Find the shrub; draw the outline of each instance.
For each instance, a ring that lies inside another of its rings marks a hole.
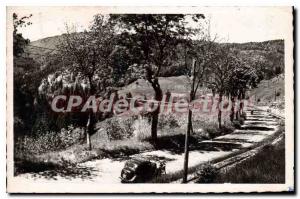
[[[209,136],[207,137],[212,138],[213,138],[219,135],[219,133],[220,129],[219,129],[217,124],[215,123],[209,123],[205,125],[204,128],[204,132],[207,132]]]
[[[114,158],[127,156],[139,153],[146,150],[153,150],[153,146],[148,142],[144,141],[138,141],[135,139],[127,139],[123,140],[118,140],[112,141],[108,143],[104,144],[97,149],[100,150],[104,152],[105,156],[112,157]]]
[[[217,123],[208,123],[204,125],[204,132],[208,134],[210,136],[206,136],[210,139],[214,138],[218,136],[224,135],[230,133],[232,133],[234,130],[234,125],[229,122],[225,122],[227,123],[223,124],[221,129],[219,128]]]
[[[147,118],[140,117],[136,120],[135,120],[133,125],[134,131],[134,136],[139,140],[145,140],[151,137],[151,126],[147,119]]]
[[[217,177],[219,173],[217,169],[212,165],[208,163],[203,165],[202,165],[196,173],[196,174],[198,178],[197,183],[213,183],[216,178]]]
[[[121,128],[118,121],[114,118],[110,119],[107,122],[106,132],[109,139],[110,140],[119,140],[123,138],[123,136],[124,136]]]
[[[161,129],[166,128],[174,128],[179,127],[179,125],[178,121],[175,117],[174,114],[170,113],[166,114],[160,114],[159,117],[158,127]]]
[[[58,135],[58,139],[61,148],[67,148],[71,146],[79,141],[84,138],[84,130],[79,128],[74,128],[73,126],[69,126],[67,129],[63,128]]]
[[[44,152],[58,150],[67,148],[74,144],[78,142],[84,137],[84,133],[83,129],[77,128],[72,127],[74,126],[70,126],[66,129],[61,129],[61,131],[57,132],[52,132],[54,131],[48,132],[49,131],[42,133],[41,131],[38,135],[32,136],[24,136],[16,138],[15,151],[21,153],[39,154]]]
[[[134,129],[133,126],[133,119],[131,118],[112,118],[108,120],[106,126],[106,132],[110,140],[119,140],[128,138],[132,137]]]
[[[36,118],[36,119],[33,125],[32,129],[32,133],[36,135],[39,135],[44,133],[45,132],[51,131],[51,130],[50,126],[49,121],[45,114],[43,114]]]

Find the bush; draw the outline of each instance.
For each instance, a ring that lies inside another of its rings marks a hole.
[[[205,124],[204,128],[204,132],[208,133],[209,140],[210,139],[215,138],[215,137],[231,133],[234,131],[234,126],[230,122],[226,122],[226,123],[222,125],[222,128],[219,128],[217,123],[211,123]]]
[[[131,118],[112,118],[108,120],[106,126],[106,132],[110,140],[120,140],[132,137],[134,129],[133,126],[133,119]]]
[[[209,164],[205,164],[202,166],[200,168],[196,173],[196,174],[198,178],[197,183],[213,183],[218,175],[219,173],[217,169],[212,165],[208,163]]]
[[[126,139],[124,140],[118,140],[112,141],[103,145],[99,146],[98,150],[103,152],[106,157],[110,157],[115,158],[127,156],[139,153],[146,150],[153,150],[153,146],[148,142],[144,141],[138,141],[135,139]]]
[[[120,122],[121,127],[126,135],[126,138],[129,138],[133,136],[134,127],[133,129],[133,127],[134,119],[131,117],[127,118],[122,118],[122,120]]]
[[[136,120],[135,120],[133,125],[134,131],[134,136],[139,140],[145,140],[151,137],[151,124],[149,123],[147,118],[140,117]]]
[[[32,133],[35,135],[39,135],[44,133],[45,132],[51,131],[49,119],[47,118],[45,114],[41,114],[43,115],[38,116],[35,121],[32,128]]]
[[[179,127],[179,124],[177,120],[174,115],[174,114],[171,113],[167,114],[160,114],[159,117],[158,127],[161,129],[166,128],[174,128]]]
[[[106,132],[109,139],[110,140],[120,140],[122,139],[124,135],[123,136],[123,132],[120,126],[118,121],[116,119],[112,118],[113,119],[109,119],[107,122]]]
[[[66,129],[61,129],[61,131],[57,132],[52,132],[54,131],[44,133],[40,132],[38,135],[32,136],[24,136],[16,138],[15,149],[16,152],[21,153],[27,153],[34,154],[45,153],[43,152],[58,150],[67,148],[83,139],[84,135],[84,133],[83,129],[77,128],[72,127],[74,126],[70,126]]]
[[[215,123],[209,123],[205,125],[204,128],[204,132],[206,132],[207,133],[209,138],[213,138],[219,135],[219,133],[220,129],[219,129],[217,124]]]

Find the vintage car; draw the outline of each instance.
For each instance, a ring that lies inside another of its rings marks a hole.
[[[130,160],[128,160],[125,164],[123,169],[122,169],[120,178],[122,183],[140,183],[145,182],[153,178],[153,177],[160,176],[160,175],[165,174],[165,162],[161,161],[155,161],[145,158],[134,158]]]

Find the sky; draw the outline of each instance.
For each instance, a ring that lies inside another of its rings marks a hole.
[[[240,43],[254,41],[263,41],[275,39],[286,39],[288,30],[289,30],[292,17],[291,8],[287,7],[192,7],[188,8],[180,7],[161,7],[157,8],[151,7],[146,8],[142,7],[74,7],[68,6],[70,7],[7,7],[7,20],[11,16],[13,12],[17,13],[19,16],[23,16],[31,14],[33,15],[30,20],[33,24],[19,30],[25,37],[33,41],[47,37],[63,34],[66,31],[65,24],[76,25],[78,32],[88,28],[92,19],[95,14],[101,13],[105,14],[113,12],[118,13],[173,13],[201,13],[205,15],[207,19],[210,19],[210,29],[211,35],[217,35],[219,42],[235,42]]]

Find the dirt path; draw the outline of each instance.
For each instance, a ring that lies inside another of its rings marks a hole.
[[[251,115],[251,110],[246,111],[247,119],[241,129],[235,130],[233,133],[218,137],[214,139],[200,142],[198,147],[190,152],[189,157],[189,167],[193,167],[202,163],[212,161],[222,157],[224,157],[240,150],[250,147],[255,144],[262,142],[262,141],[275,133],[277,129],[277,120],[267,112],[261,110],[257,110]],[[68,176],[57,176],[54,178],[49,178],[46,180],[73,181],[71,182],[81,181],[90,181],[98,183],[120,183],[119,176],[126,160],[108,159],[102,159],[100,160],[94,160],[79,164],[78,167],[84,169],[89,170],[87,176],[75,176],[71,178]],[[169,174],[182,170],[183,166],[183,154],[174,153],[174,152],[166,150],[158,150],[156,151],[147,152],[132,156],[132,157],[141,156],[146,156],[166,160],[166,173]],[[31,179],[33,178],[38,181],[45,181],[43,173],[38,174],[23,174],[16,177],[22,180]]]

